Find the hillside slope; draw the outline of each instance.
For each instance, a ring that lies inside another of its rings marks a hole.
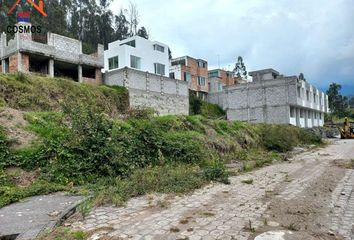
[[[19,73],[21,74],[0,74],[0,107],[8,107],[24,111],[58,111],[62,109],[63,104],[69,102],[80,103],[84,102],[96,106],[110,116],[114,116],[125,111],[129,108],[129,102],[128,91],[124,88],[119,87],[97,86],[86,84],[81,84],[70,80],[58,78],[51,78],[35,75],[26,75]]]

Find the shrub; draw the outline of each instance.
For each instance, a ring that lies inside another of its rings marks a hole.
[[[262,142],[266,149],[281,152],[291,151],[290,150],[299,143],[298,135],[295,127],[288,126],[284,125],[263,125],[260,127],[261,133]]]
[[[11,157],[10,152],[10,143],[5,134],[5,133],[4,129],[0,126],[0,169],[8,162],[10,157]]]
[[[221,108],[218,105],[209,103],[203,100],[196,96],[196,94],[194,91],[190,91],[189,94],[189,103],[190,107],[189,112],[190,115],[201,115],[207,118],[213,119],[224,118],[226,117],[226,112]]]

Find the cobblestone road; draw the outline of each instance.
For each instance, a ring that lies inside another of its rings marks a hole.
[[[93,210],[85,220],[75,222],[71,225],[75,229],[97,232],[90,239],[206,239],[234,239],[241,240],[252,239],[254,235],[253,230],[260,228],[266,224],[276,229],[282,223],[270,222],[265,223],[272,213],[268,208],[273,199],[282,199],[282,201],[290,201],[296,199],[305,194],[307,189],[325,174],[327,168],[333,167],[333,160],[345,161],[354,158],[354,141],[337,141],[332,145],[316,151],[303,153],[295,157],[289,162],[269,166],[251,173],[230,178],[231,185],[214,184],[196,191],[191,195],[182,197],[156,196],[147,196],[133,199],[129,201],[126,207],[100,207]],[[354,179],[354,170],[346,169],[343,176],[332,193],[332,198],[324,208],[328,208],[331,214],[329,226],[333,227],[327,231],[333,231],[333,234],[340,234],[346,239],[354,239],[353,227],[354,215],[354,195],[353,191]],[[242,180],[253,179],[253,184],[245,184]]]

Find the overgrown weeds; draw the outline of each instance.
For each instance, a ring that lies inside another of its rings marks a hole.
[[[129,198],[152,192],[175,193],[185,193],[202,186],[211,181],[228,182],[228,176],[224,163],[231,158],[243,162],[243,171],[250,171],[279,159],[279,153],[288,151],[298,144],[313,144],[319,142],[317,138],[294,127],[273,125],[252,125],[246,123],[207,119],[201,116],[170,116],[158,117],[139,115],[123,120],[112,120],[100,106],[68,101],[63,102],[62,113],[50,112],[28,113],[26,118],[29,122],[28,129],[37,133],[40,138],[32,147],[14,152],[9,149],[9,142],[0,130],[0,156],[8,160],[2,161],[3,167],[16,166],[29,170],[40,169],[41,175],[33,185],[27,188],[20,188],[10,181],[4,173],[0,175],[5,187],[1,189],[0,206],[16,201],[26,196],[60,190],[67,190],[89,192],[94,194],[94,204],[112,203],[122,204]]]

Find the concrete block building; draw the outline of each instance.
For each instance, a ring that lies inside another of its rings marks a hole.
[[[161,115],[179,114],[188,115],[189,111],[189,96],[188,83],[180,80],[168,78],[164,76],[146,72],[126,67],[124,68],[106,72],[104,76],[104,83],[108,85],[115,86],[113,85],[126,87],[129,91],[129,96],[130,106],[133,108],[153,108]]]
[[[168,51],[169,47],[165,44],[155,41],[151,41],[141,37],[137,36],[132,37],[121,41],[116,41],[108,44],[108,50],[104,51],[105,61],[105,71],[113,71],[117,69],[122,69],[126,67],[138,70],[168,77],[169,75],[168,69],[170,61],[169,60],[169,55]]]
[[[328,112],[328,96],[304,80],[294,76],[285,76],[281,75],[276,71],[272,69],[265,69],[248,73],[253,77],[253,82],[228,86],[224,87],[222,93],[217,93],[209,94],[208,99],[210,102],[218,104],[227,111],[227,116],[229,120],[238,120],[259,123],[291,124],[296,126],[310,128],[310,127],[323,126],[324,122],[324,114]]]
[[[32,40],[32,34],[30,33],[16,33],[14,38],[8,41],[5,33],[1,33],[0,48],[0,57],[1,63],[0,68],[1,72],[8,73],[20,72],[29,73],[38,73],[54,77],[67,77],[79,82],[84,82],[98,84],[102,84],[102,75],[101,70],[104,66],[103,57],[104,52],[103,45],[98,45],[96,53],[90,55],[82,53],[82,42],[80,41],[52,33],[47,33],[46,43],[37,42]],[[18,23],[18,24],[31,26],[31,23]]]
[[[175,78],[187,82],[189,86],[190,90],[195,91],[197,95],[203,99],[206,99],[209,91],[208,80],[208,65],[207,61],[201,59],[197,59],[187,56],[176,58],[171,60],[170,74],[170,78]]]

